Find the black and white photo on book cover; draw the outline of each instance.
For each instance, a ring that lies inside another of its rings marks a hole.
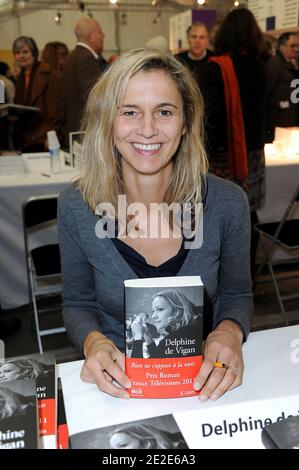
[[[22,379],[15,381],[10,381],[6,383],[0,382],[0,449],[36,449],[38,446],[38,432],[36,388],[36,383],[35,379],[23,380]]]
[[[202,361],[202,338],[203,320],[202,316],[203,302],[203,286],[199,276],[176,276],[178,277],[150,278],[125,281],[125,316],[126,350],[126,371],[132,382],[131,396],[142,398],[156,398],[180,396],[191,396],[196,394],[192,387],[194,377],[199,371]]]
[[[0,361],[0,383],[7,383],[12,380],[26,379],[27,380],[35,378],[36,382],[36,393],[38,401],[39,427],[40,436],[43,440],[45,445],[55,448],[56,432],[56,392],[57,386],[56,381],[55,356],[50,353],[38,354],[27,355],[4,359]]]
[[[124,423],[86,431],[70,436],[70,448],[75,449],[117,449],[121,450],[130,449],[188,449],[186,442],[175,420],[172,415],[165,415],[156,417]]]

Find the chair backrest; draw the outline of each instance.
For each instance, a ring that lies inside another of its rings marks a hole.
[[[277,235],[279,234],[281,229],[288,218],[293,208],[295,203],[299,202],[299,185],[298,185],[292,196],[284,213],[279,225],[277,229]]]
[[[57,217],[57,201],[58,195],[52,195],[32,196],[23,203],[22,208],[23,222],[23,226],[25,230],[34,226],[48,221],[55,220]]]
[[[69,137],[69,146],[72,163],[72,166],[80,172],[83,168],[82,149],[82,145],[83,139],[85,132],[79,131],[75,132],[70,132]]]

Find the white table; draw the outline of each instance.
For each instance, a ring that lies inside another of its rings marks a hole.
[[[279,221],[282,217],[293,194],[299,182],[299,156],[294,155],[286,157],[270,156],[266,156],[265,183],[265,202],[262,208],[257,212],[260,222],[265,223]],[[299,258],[299,250],[295,250],[291,256],[287,251],[282,248],[277,248],[272,259],[276,261],[283,259],[295,259]],[[299,218],[299,203],[289,216]],[[261,247],[258,248],[257,258],[260,259],[263,257],[263,252]]]
[[[28,174],[17,176],[10,176],[0,175],[0,303],[3,309],[9,309],[14,308],[28,303],[28,287],[24,248],[24,244],[22,224],[22,203],[31,196],[51,194],[58,194],[66,187],[77,174],[74,170],[66,167],[63,172],[54,175],[46,176],[39,174]],[[41,231],[34,241],[34,246],[38,246],[42,243],[47,242],[51,242],[56,235],[54,226],[51,231]]]
[[[265,192],[265,203],[262,208],[258,211],[258,216],[261,222],[271,222],[280,220],[299,182],[299,156],[282,157],[266,156],[266,162],[265,181],[266,185]],[[299,206],[294,215],[299,218]]]
[[[263,448],[260,427],[250,430],[250,422],[269,419],[276,421],[278,417],[299,414],[299,325],[251,333],[243,348],[245,367],[245,372],[242,386],[227,393],[215,402],[200,403],[197,397],[172,399],[133,399],[125,400],[114,398],[99,391],[95,384],[89,384],[80,380],[80,372],[83,361],[78,361],[58,365],[58,371],[62,381],[66,412],[70,435],[85,431],[169,414],[173,415],[190,448]],[[214,431],[210,436],[203,436],[209,429],[221,426],[237,423],[239,419],[248,424],[248,429],[233,433],[231,437],[223,431],[217,435]]]

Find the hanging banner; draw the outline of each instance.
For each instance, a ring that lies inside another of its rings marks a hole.
[[[262,31],[269,31],[277,29],[284,29],[297,27],[299,24],[298,16],[299,8],[299,0],[248,0],[248,7],[254,15]]]

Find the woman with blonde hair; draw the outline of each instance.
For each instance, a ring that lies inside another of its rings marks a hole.
[[[133,340],[131,357],[143,357],[143,344],[146,344],[149,357],[159,357],[164,358],[167,345],[172,344],[173,340],[186,337],[189,339],[194,338],[197,333],[202,336],[199,321],[200,316],[199,308],[194,305],[183,292],[172,290],[164,290],[155,294],[152,300],[152,312],[151,323],[143,321],[142,315],[132,321],[131,330],[133,334]],[[150,325],[156,329],[158,338],[155,340],[149,329]],[[190,355],[202,354],[201,347],[196,344],[196,353],[193,351]],[[176,351],[170,357],[177,357],[182,354]]]
[[[28,407],[34,408],[36,405],[34,401],[34,397],[30,396],[25,396],[9,389],[8,388],[0,387],[0,419],[4,419],[12,417],[12,416],[25,414]]]
[[[184,440],[182,435],[180,432],[172,433],[168,431],[159,429],[152,425],[139,424],[125,424],[117,428],[110,434],[110,438],[109,440],[111,449],[187,449],[188,447]]]
[[[25,357],[21,358],[8,360],[1,364],[0,361],[0,382],[20,379],[23,378],[34,378],[47,375],[50,371],[46,365],[34,359]]]
[[[208,335],[203,364],[194,381],[195,390],[202,388],[200,400],[215,399],[225,392],[241,384],[243,375],[242,344],[249,332],[252,307],[251,284],[249,269],[249,216],[247,199],[242,190],[232,183],[207,174],[207,163],[202,134],[203,102],[195,82],[186,68],[171,55],[153,50],[138,49],[124,53],[111,65],[94,86],[88,99],[82,129],[85,133],[83,147],[84,172],[76,185],[64,191],[59,198],[58,219],[64,294],[64,322],[72,341],[82,349],[86,358],[80,375],[83,380],[96,383],[99,389],[116,397],[129,398],[126,390],[131,384],[124,371],[124,280],[132,278],[196,275],[201,275],[212,308],[203,311],[203,318]],[[174,203],[177,208],[185,208],[196,228],[186,235],[184,222],[180,225],[180,217],[172,216],[171,209]],[[215,360],[223,362],[226,366],[220,369],[214,367]],[[198,215],[203,205],[203,225]]]

